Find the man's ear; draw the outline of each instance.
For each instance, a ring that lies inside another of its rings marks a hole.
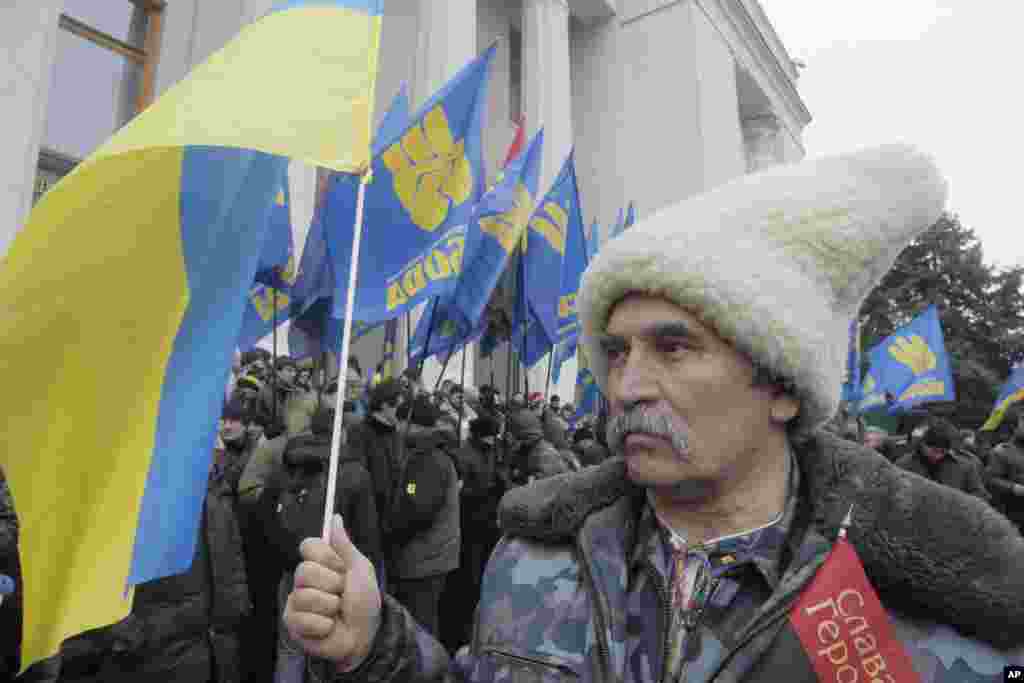
[[[772,400],[772,404],[770,410],[771,417],[773,421],[779,424],[785,424],[797,416],[800,410],[801,404],[800,400],[787,393],[780,390]]]

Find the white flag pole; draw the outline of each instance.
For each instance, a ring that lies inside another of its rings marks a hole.
[[[372,179],[371,172],[368,168],[362,173],[358,191],[348,287],[346,295],[345,315],[342,326],[342,344],[339,358],[338,387],[332,436],[322,538],[329,543],[331,534],[331,521],[334,514],[334,509],[338,463],[342,438],[342,423],[344,404],[353,315],[363,222],[365,191],[366,186]]]

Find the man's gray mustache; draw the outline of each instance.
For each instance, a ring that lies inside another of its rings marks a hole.
[[[615,453],[622,453],[626,436],[636,433],[644,434],[669,440],[677,451],[686,452],[688,448],[689,435],[685,424],[675,422],[667,415],[655,415],[642,409],[635,409],[610,419],[606,431],[607,442],[610,449]]]

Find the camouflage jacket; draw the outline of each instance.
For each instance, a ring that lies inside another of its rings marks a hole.
[[[788,560],[776,586],[750,617],[734,624],[725,643],[703,648],[683,680],[728,683],[743,681],[817,681],[816,674],[787,620],[790,608],[826,559],[846,511],[854,504],[854,522],[849,535],[923,683],[1001,682],[1005,663],[1024,663],[1024,542],[1006,519],[976,498],[903,471],[870,450],[822,432],[793,446],[801,471],[796,513],[787,533]],[[622,460],[615,457],[596,468],[548,479],[511,492],[502,500],[501,521],[506,535],[492,556],[485,575],[473,643],[453,660],[387,595],[382,624],[369,659],[352,674],[333,674],[325,663],[311,662],[313,680],[514,682],[521,681],[599,681],[613,683],[652,683],[663,679],[667,605],[652,585],[646,595],[636,595],[629,567],[646,497],[626,479]],[[883,675],[860,680],[890,680]]]

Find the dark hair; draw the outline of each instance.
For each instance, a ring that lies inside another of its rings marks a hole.
[[[557,403],[555,402],[561,403],[561,400],[559,395],[555,394],[550,397],[549,403],[553,403]]]
[[[408,419],[411,423],[423,427],[434,427],[437,423],[440,417],[440,411],[433,403],[429,396],[425,395],[417,396],[412,402],[406,402],[398,409],[397,416],[402,420]]]
[[[299,370],[297,362],[293,359],[286,356],[282,356],[277,358],[275,365],[275,369],[279,371],[287,367],[291,367],[297,371]]]
[[[370,390],[369,397],[369,408],[370,412],[376,412],[380,410],[385,403],[397,403],[403,393],[402,385],[395,379],[389,379],[378,384]]]
[[[954,426],[947,421],[942,419],[936,419],[928,428],[922,438],[922,443],[926,446],[945,449],[953,448],[959,442],[959,433]]]
[[[577,445],[580,441],[587,440],[596,440],[594,432],[590,427],[582,427],[573,434],[573,443]]]
[[[243,366],[251,364],[257,361],[266,361],[269,354],[262,349],[253,349],[242,353],[240,361]]]
[[[252,420],[250,412],[247,408],[241,401],[231,400],[225,406],[222,412],[222,420],[230,420],[239,421],[245,424],[249,424]]]

